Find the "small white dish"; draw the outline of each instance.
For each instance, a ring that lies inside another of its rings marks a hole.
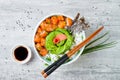
[[[14,61],[20,64],[24,64],[28,62],[28,60],[29,62],[32,56],[32,53],[30,48],[28,46],[21,44],[23,45],[18,45],[13,48],[12,51],[12,57]],[[22,47],[26,49],[27,51],[27,57],[23,60],[18,60],[15,55],[15,50],[19,48]]]

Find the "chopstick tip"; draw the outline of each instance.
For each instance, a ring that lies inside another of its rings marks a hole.
[[[43,75],[45,73],[44,70],[40,73]]]
[[[103,27],[105,26],[101,26],[101,29],[105,28]]]
[[[44,79],[45,78],[48,76],[45,72],[43,75]]]
[[[44,78],[46,78],[48,76],[45,72],[44,69],[41,73]]]
[[[100,26],[103,28],[104,28],[104,26]]]
[[[100,26],[98,30],[102,30],[104,27],[105,26]]]

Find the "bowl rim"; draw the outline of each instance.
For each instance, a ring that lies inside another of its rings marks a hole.
[[[40,55],[35,47],[34,38],[34,37],[39,26],[41,22],[47,18],[52,16],[55,15],[61,15],[71,18],[72,20],[75,19],[71,16],[63,13],[54,13],[47,15],[40,20],[37,24],[34,30],[33,38],[32,38],[34,50],[35,51],[35,55],[36,53],[40,60],[41,60],[45,63],[49,64],[50,66],[50,63],[46,61],[46,60],[41,57],[43,56],[40,56]],[[79,58],[83,51],[85,47],[84,45],[80,50],[81,50],[77,56],[72,60],[62,65],[67,65],[73,63],[74,62]],[[84,40],[86,38],[85,31],[82,31],[84,35],[83,34]]]

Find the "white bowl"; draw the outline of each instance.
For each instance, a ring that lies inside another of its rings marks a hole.
[[[36,27],[33,37],[33,43],[34,49],[40,59],[46,63],[50,65],[52,62],[49,62],[42,57],[38,52],[36,48],[35,49],[34,37],[39,26],[41,22],[45,20],[45,19],[54,15],[61,15],[71,18],[73,21],[74,18],[68,15],[60,13],[53,13],[55,14],[51,14],[43,18],[43,19],[39,21]],[[78,54],[78,52],[71,57],[73,59],[63,64],[64,65],[70,64],[78,59],[80,55],[81,55],[83,51],[85,46],[83,46],[80,50]],[[83,31],[82,30],[81,35],[83,37],[83,41],[85,38],[85,32]]]

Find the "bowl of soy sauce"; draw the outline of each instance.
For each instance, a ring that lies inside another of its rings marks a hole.
[[[28,62],[31,58],[32,54],[30,48],[25,45],[19,45],[15,47],[12,52],[13,53],[13,57],[16,62],[23,64]]]

